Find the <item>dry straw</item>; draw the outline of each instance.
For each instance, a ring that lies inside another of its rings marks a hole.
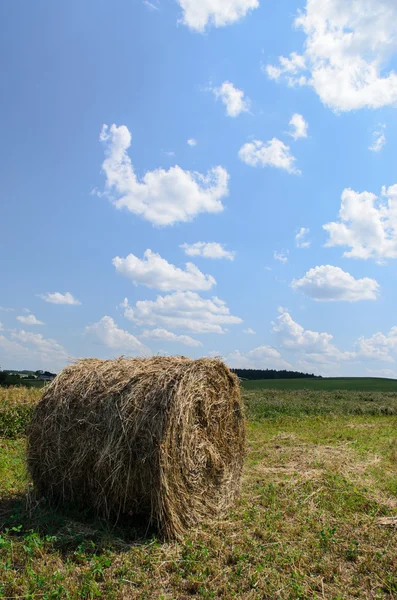
[[[245,449],[245,425],[238,380],[219,359],[206,359],[193,360],[182,357],[152,357],[154,358],[108,360],[86,359],[64,369],[46,390],[34,413],[28,436],[28,466],[37,492],[57,505],[68,504],[94,509],[97,514],[116,521],[122,515],[144,515],[166,538],[179,537],[190,527],[224,513],[231,505],[238,494]]]

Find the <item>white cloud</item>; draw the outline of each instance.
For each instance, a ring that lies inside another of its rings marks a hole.
[[[199,256],[207,258],[218,259],[224,258],[233,261],[236,253],[233,251],[229,251],[224,248],[224,245],[216,242],[197,242],[193,244],[189,244],[185,243],[180,246],[184,250],[186,255],[193,256]]]
[[[242,332],[249,335],[255,335],[256,333],[253,329],[249,328],[245,330]]]
[[[175,156],[175,152],[173,151],[165,151],[165,155],[169,157],[173,157]]]
[[[101,343],[110,348],[128,352],[143,354],[149,354],[150,350],[144,345],[133,335],[124,330],[118,328],[116,324],[112,318],[108,316],[104,316],[99,322],[90,325],[85,328],[86,333],[93,334]]]
[[[208,356],[213,357],[220,357],[221,355],[221,353],[217,350],[212,350],[208,352]]]
[[[286,253],[274,251],[273,255],[274,259],[284,264],[288,261],[288,257]]]
[[[379,285],[376,280],[369,278],[356,279],[350,274],[337,267],[329,265],[323,265],[310,269],[302,278],[293,280],[291,286],[294,290],[298,290],[302,292],[307,296],[317,301],[340,301],[355,302],[363,300],[376,300],[379,292]]]
[[[212,90],[217,99],[221,99],[226,108],[226,112],[229,117],[236,117],[243,112],[249,112],[250,106],[250,100],[245,96],[243,91],[234,87],[233,83],[226,81],[224,81],[221,86]]]
[[[305,76],[295,77],[291,77],[294,75],[298,75],[299,72],[306,69],[306,62],[304,56],[300,55],[295,52],[291,52],[290,58],[281,56],[279,58],[279,66],[277,67],[270,65],[262,66],[262,70],[266,72],[270,79],[279,79],[283,74],[287,74],[287,80],[290,85],[296,85],[298,84],[303,85],[307,84],[307,79]]]
[[[26,360],[36,358],[32,356],[32,349],[23,346],[17,342],[11,340],[4,335],[0,334],[0,352],[4,357],[1,361],[1,368],[7,368],[5,367],[11,368],[13,364],[20,360]],[[4,365],[4,359],[10,361],[8,365]],[[36,363],[33,364],[36,366]]]
[[[290,153],[290,148],[277,138],[273,139],[265,143],[259,140],[254,140],[243,145],[240,149],[238,155],[241,160],[248,165],[253,167],[262,166],[270,166],[286,170],[288,173],[298,175],[302,173],[295,167],[296,158]]]
[[[387,67],[397,49],[397,5],[395,0],[306,0],[305,10],[299,13],[294,26],[304,31],[306,38],[302,54],[292,52],[289,58],[280,56],[278,66],[268,65],[266,69],[269,77],[277,80],[284,77],[289,85],[309,85],[314,89],[323,103],[336,111],[347,111],[366,107],[375,108],[397,104],[397,74],[393,71],[387,71]]]
[[[183,11],[181,22],[185,25],[194,30],[203,34],[208,26],[220,27],[229,25],[241,19],[251,10],[259,7],[259,0],[177,0]]]
[[[195,292],[177,292],[164,296],[157,296],[156,300],[143,300],[137,301],[134,307],[129,306],[127,298],[122,304],[125,317],[135,323],[145,326],[191,331],[197,333],[226,333],[226,326],[243,323],[241,318],[231,315],[230,311],[225,302],[216,297],[209,299],[204,299]]]
[[[61,292],[56,292],[52,293],[49,292],[45,294],[41,294],[38,296],[47,302],[55,304],[74,305],[79,305],[82,303],[75,298],[69,291],[64,294],[59,293]]]
[[[203,345],[200,341],[193,338],[187,335],[178,335],[165,329],[158,328],[156,329],[143,331],[140,337],[145,338],[168,341],[173,342],[178,342],[187,346],[194,347],[199,347]]]
[[[385,125],[379,125],[377,129],[373,132],[373,141],[371,146],[369,146],[369,150],[373,151],[374,152],[378,152],[383,148],[386,143],[385,129]]]
[[[295,113],[292,117],[289,123],[292,129],[288,134],[295,140],[302,138],[307,138],[308,134],[307,132],[308,128],[308,124],[305,120],[301,114]]]
[[[217,283],[211,275],[205,275],[192,263],[186,263],[186,270],[181,269],[173,265],[159,255],[149,249],[144,252],[144,259],[140,259],[133,254],[129,254],[126,258],[115,257],[112,262],[118,272],[131,280],[136,284],[140,284],[163,291],[208,290]]]
[[[3,307],[0,306],[0,311],[7,312],[14,312],[15,310],[16,309]]]
[[[154,11],[159,11],[160,9],[160,8],[148,0],[143,0],[143,3],[149,10]]]
[[[375,194],[366,191],[359,193],[351,189],[345,189],[342,194],[342,199],[338,222],[331,222],[323,226],[330,236],[326,244],[327,247],[340,246],[349,246],[351,250],[343,252],[345,257],[367,259],[372,258],[380,260],[388,258],[397,258],[397,183],[387,189],[382,187],[382,197],[378,198]]]
[[[262,345],[246,353],[241,353],[238,349],[228,355],[225,359],[231,368],[239,368],[282,369],[291,368],[291,364],[282,359],[280,352],[270,346]]]
[[[11,333],[11,338],[19,347],[19,348],[15,345],[13,346],[13,350],[19,358],[22,356],[29,356],[29,360],[35,359],[40,361],[41,363],[50,365],[55,364],[63,366],[68,360],[68,355],[65,349],[54,339],[46,338],[41,334],[32,333],[21,330],[20,331]],[[26,347],[25,348],[21,346],[23,343]]]
[[[391,351],[395,351],[397,348],[397,327],[392,327],[387,336],[380,332],[378,332],[369,338],[361,337],[355,343],[357,354],[364,359],[374,359],[387,362],[394,362],[394,358],[390,354]]]
[[[30,314],[26,316],[17,316],[16,319],[25,325],[44,325],[44,323],[36,318],[33,314]]]
[[[120,209],[124,208],[157,226],[165,226],[180,222],[190,221],[201,212],[216,213],[223,211],[222,198],[228,195],[228,182],[229,176],[226,170],[219,166],[213,168],[205,175],[195,172],[185,171],[177,165],[166,171],[160,168],[145,173],[140,181],[137,177],[127,151],[131,144],[131,136],[127,127],[123,125],[119,127],[113,124],[110,128],[104,124],[99,140],[104,144],[106,157],[102,165],[106,178],[106,193],[111,199],[114,205]]]
[[[27,332],[23,330],[15,331],[10,332],[9,337],[0,334],[0,363],[3,368],[26,369],[30,369],[35,370],[40,369],[57,371],[65,366],[70,360],[69,356],[65,349],[57,342],[53,339],[44,338],[43,335]]]
[[[299,248],[309,248],[311,244],[311,242],[307,240],[303,239],[307,236],[306,235],[311,231],[307,228],[301,227],[299,231],[296,235],[295,237],[296,243],[296,247]]]
[[[382,369],[376,370],[370,369],[366,369],[366,372],[372,376],[376,377],[380,377],[393,378],[393,379],[397,378],[397,373],[394,371],[390,369]]]
[[[193,138],[191,138],[187,140],[187,144],[192,147],[196,146],[197,144],[197,140]]]
[[[283,308],[279,309],[280,314],[274,323],[272,331],[277,334],[281,345],[286,349],[293,350],[303,353],[306,359],[315,362],[324,362],[344,360],[350,360],[354,358],[356,354],[349,352],[342,352],[332,343],[333,337],[331,334],[305,330],[301,325],[294,321],[288,311]]]

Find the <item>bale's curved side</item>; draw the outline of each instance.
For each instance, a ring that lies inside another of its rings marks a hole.
[[[109,361],[86,359],[63,370],[45,392],[34,413],[28,434],[28,467],[37,491],[56,504],[72,503],[85,508],[92,508],[99,514],[115,520],[122,514],[143,514],[168,537],[179,536],[189,527],[203,520],[222,513],[230,506],[238,493],[245,450],[244,418],[238,380],[221,361],[214,359],[191,360],[183,357],[155,357],[146,359],[120,359]]]

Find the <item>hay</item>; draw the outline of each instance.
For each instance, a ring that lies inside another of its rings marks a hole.
[[[224,513],[231,505],[238,494],[245,451],[245,425],[238,380],[221,361],[214,359],[191,360],[183,357],[152,357],[154,358],[106,360],[86,359],[64,369],[46,390],[35,410],[28,434],[28,468],[38,493],[58,505],[67,504],[94,509],[96,513],[110,520],[117,520],[122,515],[144,515],[166,538],[179,537],[190,527]]]

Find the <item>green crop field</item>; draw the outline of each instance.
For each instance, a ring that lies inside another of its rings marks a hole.
[[[24,465],[25,443],[24,431],[41,390],[0,390],[0,599],[89,600],[99,598],[114,600],[186,600],[190,599],[297,600],[394,600],[397,595],[397,393],[338,391],[301,391],[262,389],[244,390],[247,419],[248,447],[240,499],[225,518],[201,524],[187,534],[181,542],[165,543],[152,532],[131,526],[113,530],[83,514],[57,512],[32,495]]]
[[[345,390],[362,391],[397,392],[397,380],[393,379],[379,378],[308,378],[306,379],[272,379],[249,381],[242,381],[243,388],[249,390],[262,389],[301,390],[305,389],[310,390],[332,390]]]

